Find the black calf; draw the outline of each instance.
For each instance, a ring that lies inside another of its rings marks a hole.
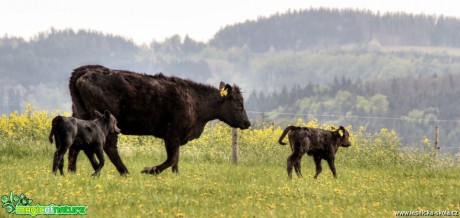
[[[316,179],[322,170],[321,162],[322,158],[326,160],[333,174],[334,178],[336,178],[336,170],[334,162],[335,160],[335,156],[339,146],[344,147],[349,147],[351,144],[349,140],[349,133],[342,125],[337,131],[331,131],[314,128],[290,126],[288,126],[279,138],[279,143],[283,145],[287,144],[282,141],[289,132],[289,140],[292,152],[292,153],[287,160],[287,171],[289,178],[292,178],[292,170],[293,166],[298,177],[302,177],[301,170],[301,158],[306,152],[309,156],[313,156],[316,167],[316,173],[314,177]]]
[[[53,172],[55,175],[58,168],[62,176],[63,174],[63,167],[64,163],[63,156],[70,147],[71,152],[78,152],[79,150],[83,150],[89,159],[95,171],[92,176],[99,176],[100,171],[104,164],[103,146],[106,141],[107,135],[111,133],[116,134],[120,133],[120,130],[117,126],[117,119],[106,110],[103,115],[96,111],[95,113],[99,118],[92,120],[83,120],[72,117],[68,117],[56,116],[52,121],[52,128],[49,137],[50,142],[53,143],[53,135],[56,142],[56,152],[54,153],[53,164]],[[99,163],[96,160],[94,154],[98,157]]]

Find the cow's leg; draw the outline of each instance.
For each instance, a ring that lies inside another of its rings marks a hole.
[[[180,173],[179,172],[178,167],[179,153],[180,153],[179,151],[179,147],[178,150],[176,154],[176,155],[175,159],[174,157],[175,163],[173,163],[172,168],[172,172],[176,174]]]
[[[77,161],[78,155],[80,151],[71,147],[69,150],[68,161],[68,172],[71,173],[75,173],[77,169],[76,165]]]
[[[84,152],[88,158],[94,170],[96,171],[97,168],[99,164],[96,160],[95,155],[95,153],[91,151],[87,150],[84,150]]]
[[[320,174],[322,170],[321,161],[321,157],[316,155],[313,155],[314,160],[316,168],[316,173],[314,177],[314,179],[317,179],[318,175]]]
[[[167,154],[167,158],[166,161],[161,164],[157,166],[151,167],[144,167],[144,168],[141,172],[141,173],[154,174],[158,174],[160,173],[167,168],[175,164],[177,168],[179,153],[179,143],[176,143],[172,141],[166,140],[165,141],[165,145]],[[174,173],[174,168],[173,171]],[[178,172],[177,170],[176,173]]]
[[[107,137],[106,142],[104,146],[104,150],[107,155],[116,168],[118,172],[122,175],[124,175],[129,174],[128,170],[124,164],[123,163],[117,149],[117,145],[118,135],[114,134],[109,134]]]
[[[102,168],[104,165],[105,161],[102,149],[99,149],[95,152],[97,157],[99,161],[99,163],[96,168],[95,171],[96,172],[91,175],[94,177],[98,177],[100,174],[100,172]],[[101,146],[102,148],[102,145]]]
[[[333,157],[329,157],[327,160],[329,167],[332,172],[333,175],[335,179],[337,178],[336,173],[336,172],[334,157],[332,156]]]

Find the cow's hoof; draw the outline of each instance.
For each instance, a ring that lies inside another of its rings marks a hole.
[[[98,178],[100,175],[100,173],[98,172],[96,172],[92,174],[92,178]]]
[[[160,173],[158,169],[155,167],[144,167],[144,169],[140,172],[143,173],[147,174],[151,174],[155,175]]]

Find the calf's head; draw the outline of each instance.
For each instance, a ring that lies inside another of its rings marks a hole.
[[[116,119],[109,111],[105,110],[103,115],[101,114],[96,110],[95,113],[100,119],[102,119],[105,125],[108,129],[108,133],[114,134],[118,134],[122,131],[118,128],[117,124],[117,120]]]
[[[238,86],[233,87],[222,82],[220,84],[220,95],[224,101],[221,107],[219,112],[220,116],[219,118],[224,122],[231,126],[231,127],[243,129],[248,129],[251,125],[245,110],[244,105],[244,101],[240,90]]]
[[[347,130],[342,126],[340,126],[338,130],[337,130],[340,136],[339,144],[340,142],[339,146],[346,147],[352,146],[351,145],[351,144],[349,140],[349,134]]]

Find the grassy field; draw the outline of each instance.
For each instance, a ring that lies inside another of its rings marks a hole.
[[[32,205],[86,205],[88,217],[299,217],[370,217],[395,216],[395,211],[460,211],[460,167],[456,157],[443,156],[434,161],[429,150],[406,147],[402,149],[397,135],[392,131],[384,129],[378,134],[368,134],[362,127],[352,131],[352,147],[340,149],[337,158],[338,179],[334,180],[327,166],[323,162],[323,172],[317,180],[312,179],[314,172],[314,165],[311,157],[305,156],[302,162],[304,178],[286,179],[286,159],[290,152],[288,147],[277,144],[277,140],[283,129],[270,127],[260,130],[240,131],[240,163],[236,166],[231,163],[231,129],[220,123],[209,124],[202,137],[181,147],[180,174],[175,176],[169,169],[156,176],[139,174],[143,167],[159,164],[166,158],[162,141],[151,137],[121,136],[119,146],[122,157],[131,174],[126,177],[120,176],[111,163],[107,162],[99,178],[90,178],[93,171],[87,158],[82,154],[78,160],[78,172],[72,175],[54,176],[51,172],[52,155],[55,149],[47,140],[50,117],[46,112],[29,111],[22,115],[16,114],[0,117],[0,195],[23,195],[33,200]],[[0,212],[0,217],[18,217],[7,213],[5,206]],[[298,125],[319,126],[316,122],[303,123],[300,119]],[[429,140],[425,138],[424,143],[429,144]]]

